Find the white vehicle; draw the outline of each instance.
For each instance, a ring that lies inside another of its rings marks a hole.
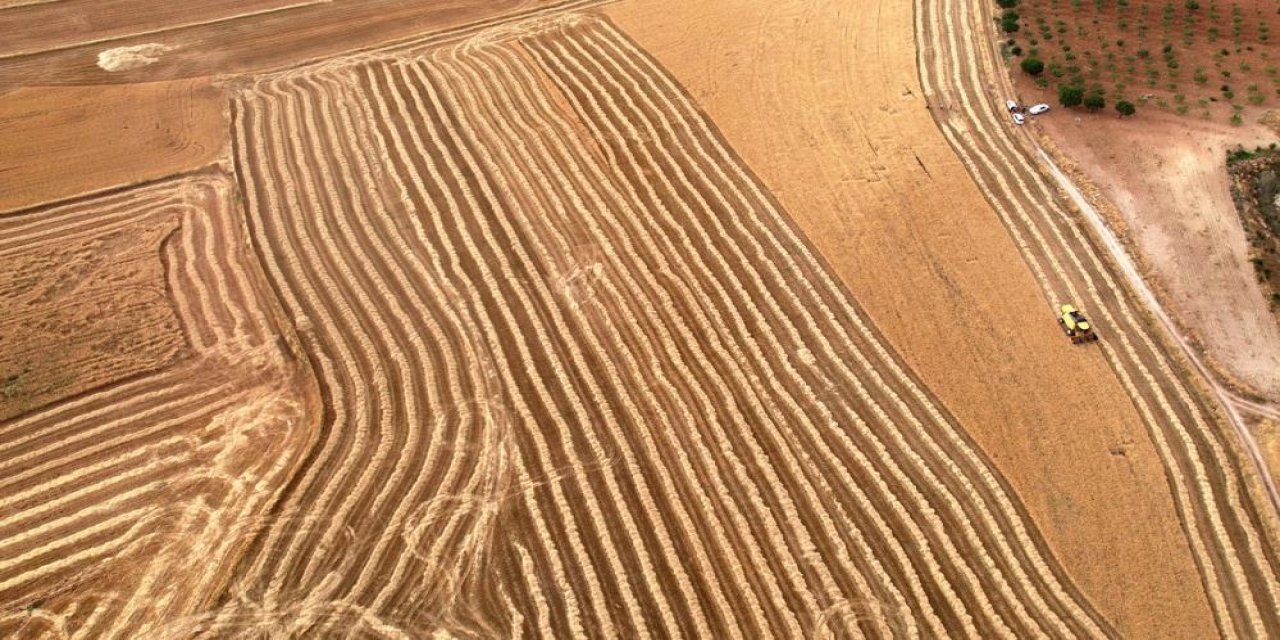
[[[1031,115],[1039,115],[1044,113],[1050,110],[1050,105],[1042,103],[1041,104],[1037,104],[1029,108],[1028,111]]]
[[[1025,117],[1020,113],[1012,113],[1011,117],[1013,121],[1016,125],[1022,125],[1025,121]]]
[[[1016,101],[1012,100],[1006,100],[1006,107],[1010,113],[1018,113],[1020,110],[1020,108]]]

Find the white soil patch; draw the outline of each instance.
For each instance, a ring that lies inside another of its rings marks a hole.
[[[110,72],[126,71],[148,66],[157,62],[164,53],[172,49],[172,47],[156,43],[120,47],[104,50],[98,54],[97,65],[104,70]]]

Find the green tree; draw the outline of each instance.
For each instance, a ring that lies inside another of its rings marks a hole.
[[[1136,113],[1136,106],[1131,102],[1124,100],[1118,100],[1115,104],[1116,111],[1123,117],[1131,116]]]
[[[1081,105],[1083,101],[1085,92],[1082,86],[1071,85],[1063,85],[1059,87],[1058,95],[1060,104],[1065,107],[1072,107]]]
[[[1101,93],[1093,92],[1085,96],[1083,100],[1083,104],[1089,111],[1097,111],[1105,108],[1106,103],[1104,97]]]
[[[1026,73],[1033,76],[1038,76],[1045,70],[1045,64],[1040,59],[1033,57],[1027,57],[1022,60],[1020,64],[1022,70]]]
[[[1019,23],[1020,17],[1019,13],[1013,9],[1006,9],[1000,18],[1002,31],[1005,33],[1014,33],[1018,31],[1020,27]]]
[[[1019,0],[996,0],[998,6],[1005,9],[1012,9],[1018,5]]]

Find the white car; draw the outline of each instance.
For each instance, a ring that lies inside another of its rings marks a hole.
[[[1028,111],[1031,115],[1039,115],[1044,113],[1050,110],[1050,105],[1042,103],[1041,104],[1037,104],[1029,108]]]
[[[1011,115],[1013,122],[1017,125],[1022,125],[1025,121],[1025,117],[1020,113],[1013,113]]]
[[[1020,111],[1019,105],[1013,100],[1007,100],[1006,103],[1007,110],[1011,113],[1016,113]]]

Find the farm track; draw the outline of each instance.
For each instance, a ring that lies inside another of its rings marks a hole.
[[[235,158],[255,245],[320,377],[326,407],[320,440],[238,568],[217,609],[170,630],[212,637],[264,628],[286,635],[315,635],[342,629],[421,636],[441,630],[465,635],[787,637],[811,635],[1011,637],[1113,635],[1055,564],[1016,498],[966,436],[912,376],[689,99],[657,65],[608,24],[592,17],[567,16],[499,26],[460,43],[386,53],[260,78],[234,97]]]
[[[991,79],[1004,71],[994,61],[983,8],[965,0],[917,0],[917,42],[933,44],[921,50],[919,61],[921,79],[939,126],[1006,225],[1052,306],[1070,302],[1083,308],[1100,328],[1102,340],[1097,346],[1130,394],[1159,453],[1222,637],[1268,637],[1280,634],[1280,588],[1273,512],[1264,496],[1246,480],[1251,474],[1228,425],[1144,315],[1144,309],[1070,210],[1064,198],[1039,171],[1035,151],[1011,134],[1004,115],[992,106],[1003,101],[990,93]]]
[[[167,617],[188,615],[222,580],[218,564],[230,557],[249,535],[244,530],[288,471],[288,455],[255,460],[249,440],[270,448],[284,432],[262,434],[297,413],[286,392],[291,375],[274,336],[273,323],[239,254],[244,239],[231,208],[230,183],[223,178],[196,175],[0,218],[0,253],[81,236],[100,236],[147,218],[170,220],[176,227],[159,251],[165,263],[170,297],[185,330],[191,352],[174,366],[97,389],[0,424],[0,630],[10,637],[52,632],[41,623],[86,637],[136,637]],[[185,560],[193,540],[203,544],[199,555],[212,565],[194,572]],[[122,572],[131,577],[101,586],[100,577]]]

